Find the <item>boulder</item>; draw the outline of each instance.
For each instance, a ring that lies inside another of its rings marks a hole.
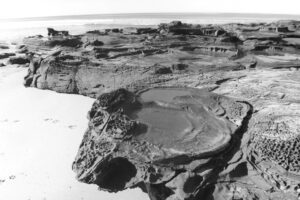
[[[154,74],[168,74],[172,73],[172,69],[171,71],[170,67],[160,66],[155,66],[154,69]]]
[[[0,55],[0,59],[3,59],[8,58],[12,56],[15,56],[17,54],[13,53],[1,53]]]
[[[118,33],[122,32],[122,29],[114,28],[112,29],[105,29],[105,33]]]
[[[89,119],[89,127],[84,136],[77,155],[73,164],[73,169],[79,181],[98,185],[100,190],[116,192],[131,188],[139,187],[149,194],[150,198],[154,200],[163,199],[192,199],[204,197],[202,192],[206,185],[215,181],[218,176],[218,169],[225,165],[228,154],[221,154],[234,145],[234,139],[250,108],[247,104],[235,101],[226,97],[190,88],[155,88],[135,93],[122,89],[103,94],[95,101],[88,115]]]
[[[72,38],[57,38],[51,39],[47,41],[46,40],[46,45],[52,47],[56,46],[69,47],[80,47],[78,46],[82,45],[82,41],[78,38],[74,38],[76,37]]]
[[[26,45],[20,49],[19,50],[21,51],[27,49],[29,53],[30,52],[36,53],[34,52],[40,53],[42,49],[42,52],[47,51],[45,52],[50,51],[55,47],[69,48],[73,48],[82,47],[80,46],[84,43],[81,41],[81,37],[76,36],[62,37],[56,37],[40,38],[35,36],[33,37],[27,37],[23,39],[23,43]]]
[[[100,31],[101,30],[90,30],[92,31],[88,31],[85,33],[90,34],[102,35],[105,33]]]
[[[188,65],[187,64],[179,63],[177,64],[173,64],[172,66],[172,70],[184,70],[188,68]]]
[[[48,36],[69,36],[69,32],[67,31],[58,31],[52,28],[47,28],[48,32]]]
[[[22,49],[27,46],[23,44],[19,44],[21,45],[16,45],[16,49],[19,49],[17,50]]]
[[[0,49],[4,49],[2,50],[6,49],[9,49],[9,46],[2,44],[0,44]]]
[[[174,21],[168,24],[164,23],[160,24],[158,30],[161,31],[165,31],[178,35],[201,35],[217,37],[221,36],[225,36],[227,33],[225,30],[219,27],[211,26],[203,26],[191,24],[183,23],[180,21]]]
[[[29,63],[30,61],[27,57],[21,56],[13,56],[15,57],[10,57],[8,61],[8,64],[14,64],[23,65]]]
[[[96,40],[91,43],[93,46],[101,46],[105,44],[101,41],[97,40]]]
[[[29,52],[27,48],[28,47],[24,47],[19,49],[15,52],[17,53],[24,54]]]
[[[149,34],[156,33],[159,31],[155,28],[137,28],[137,34]]]

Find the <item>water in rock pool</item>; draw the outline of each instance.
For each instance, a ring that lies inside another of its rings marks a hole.
[[[193,90],[181,88],[153,88],[140,94],[141,101],[146,103],[141,109],[136,112],[136,119],[147,127],[142,133],[135,137],[139,140],[145,140],[151,143],[167,148],[171,148],[179,152],[185,152],[192,153],[196,149],[203,152],[222,147],[229,138],[230,129],[227,123],[222,120],[217,118],[213,113],[206,108],[206,103],[202,104],[190,104],[190,99],[194,100]],[[162,101],[165,104],[161,104]]]
[[[145,138],[155,144],[159,143],[168,144],[170,143],[170,133],[173,139],[181,139],[180,135],[184,134],[190,131],[193,127],[191,123],[183,111],[177,110],[160,109],[148,107],[143,109],[137,114],[138,118],[141,122],[146,124],[148,128],[146,135],[141,137]]]
[[[142,93],[141,96],[142,100],[146,102],[149,101],[162,101],[169,102],[173,100],[175,96],[181,96],[190,95],[191,93],[190,91],[183,88],[182,89],[176,88],[178,89],[172,88],[164,88],[166,89],[160,88],[152,88],[154,89],[146,90],[148,91]]]

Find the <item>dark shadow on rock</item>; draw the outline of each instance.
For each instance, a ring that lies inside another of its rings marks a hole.
[[[248,174],[247,162],[243,162],[241,163],[237,166],[236,167],[234,170],[229,173],[230,177],[240,177],[247,176]]]
[[[150,200],[164,200],[171,195],[174,194],[173,191],[165,186],[164,183],[160,184],[153,184],[145,183],[145,185],[144,186],[150,198]]]
[[[219,177],[220,172],[227,168],[228,164],[227,164],[234,156],[238,151],[242,149],[241,145],[243,136],[248,130],[248,125],[253,113],[253,106],[247,102],[241,101],[241,103],[245,103],[249,106],[249,110],[246,116],[243,121],[241,126],[232,137],[231,141],[230,142],[229,148],[221,153],[223,155],[227,155],[222,159],[224,160],[212,160],[214,161],[208,163],[206,166],[214,166],[213,173],[212,171],[212,176],[209,183],[207,181],[206,185],[208,186],[199,188],[198,192],[197,193],[197,198],[202,199],[214,199],[212,194],[214,191],[214,189],[212,189],[217,182],[217,180]],[[206,169],[200,167],[195,170],[204,170]],[[239,166],[242,168],[245,166]],[[224,152],[227,151],[227,153]]]
[[[183,189],[184,192],[188,193],[192,193],[200,184],[203,180],[204,179],[200,176],[196,176],[189,178],[185,183]]]
[[[215,186],[213,185],[209,185],[200,192],[197,194],[196,199],[210,200],[214,200],[213,193],[215,189]]]
[[[139,135],[147,133],[148,129],[148,126],[146,124],[140,123],[134,128],[132,136],[133,135],[135,137],[139,136]]]
[[[95,182],[94,183],[98,185],[100,187],[106,189],[110,191],[119,191],[124,189],[127,182],[129,182],[136,175],[137,171],[134,165],[126,159],[125,158],[117,157],[118,158],[114,158],[107,163],[104,167],[102,166],[100,171]]]

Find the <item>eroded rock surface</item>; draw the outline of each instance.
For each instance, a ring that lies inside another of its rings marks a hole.
[[[88,183],[96,184],[102,189],[114,192],[133,187],[139,187],[148,192],[151,199],[180,199],[201,197],[206,184],[211,184],[215,181],[219,172],[231,155],[229,151],[237,144],[234,138],[241,137],[241,127],[250,111],[250,106],[246,103],[235,101],[226,97],[196,89],[186,88],[155,88],[133,94],[123,88],[110,93],[105,93],[97,99],[89,113],[89,128],[85,134],[77,156],[73,165],[73,169],[77,174],[78,180]],[[212,163],[217,162],[216,166],[211,168]]]
[[[257,199],[298,199],[300,194],[299,163],[299,137],[300,123],[299,125],[300,98],[299,94],[300,88],[300,75],[299,71],[292,71],[284,69],[280,70],[271,69],[267,70],[257,70],[248,72],[246,76],[237,80],[229,81],[220,86],[215,92],[233,97],[237,97],[251,103],[255,109],[249,124],[249,129],[246,135],[250,138],[244,146],[247,163],[251,173],[246,176],[248,179],[254,177],[254,183],[260,188],[264,188],[265,191],[254,192]],[[237,186],[231,184],[230,189]],[[248,186],[242,188],[249,190]],[[249,192],[253,195],[253,190]]]
[[[1,53],[0,55],[0,59],[3,59],[11,57],[11,56],[15,56],[15,53]]]
[[[114,192],[133,187],[139,187],[148,194],[151,199],[174,200],[189,199],[221,200],[225,199],[262,200],[296,199],[300,198],[299,161],[299,145],[300,73],[299,69],[300,21],[280,21],[272,23],[231,24],[217,25],[193,25],[176,21],[154,27],[132,27],[89,31],[85,34],[75,36],[60,34],[49,37],[37,36],[25,38],[24,45],[19,46],[19,52],[33,53],[28,72],[24,82],[25,86],[53,90],[59,92],[86,95],[94,98],[98,97],[89,114],[89,127],[85,134],[73,167],[79,180],[91,184],[96,184],[103,190]]]
[[[209,78],[212,83],[221,76],[226,76],[228,71],[236,71],[263,67],[299,69],[296,57],[293,61],[271,60],[270,56],[282,56],[300,54],[298,47],[300,35],[297,21],[286,23],[280,22],[272,24],[236,24],[214,25],[191,25],[176,21],[169,24],[162,24],[155,28],[131,28],[90,31],[82,35],[57,35],[49,37],[37,36],[29,37],[24,39],[25,46],[22,46],[21,52],[35,52],[37,57],[44,59],[35,69],[30,69],[27,77],[37,80],[40,84],[32,84],[26,85],[45,89],[49,89],[60,92],[73,93],[95,97],[99,94],[121,88],[133,89],[157,86],[187,86],[196,87],[203,84],[203,79],[196,79],[204,74],[211,74],[213,78]],[[288,31],[281,31],[281,27],[288,27]],[[70,70],[73,75],[69,76]]]
[[[8,64],[14,64],[23,65],[28,63],[31,61],[25,56],[12,56],[14,57],[9,57],[8,62]]]

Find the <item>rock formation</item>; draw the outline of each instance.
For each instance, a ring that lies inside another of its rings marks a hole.
[[[9,49],[9,46],[6,44],[0,44],[0,49],[4,50]]]
[[[78,180],[88,183],[97,184],[100,189],[115,192],[128,188],[139,187],[148,192],[151,199],[175,199],[202,198],[205,186],[215,182],[219,171],[226,166],[228,160],[231,155],[230,151],[237,144],[234,140],[241,136],[241,127],[250,111],[249,105],[244,103],[235,101],[225,97],[196,89],[184,88],[155,88],[137,93],[132,93],[124,89],[120,89],[110,93],[103,94],[97,99],[89,113],[89,128],[85,134],[72,169],[76,172]],[[208,171],[212,163],[218,163],[214,168]]]
[[[300,195],[299,174],[299,131],[300,73],[299,69],[300,21],[282,21],[271,23],[265,23],[210,25],[193,25],[175,21],[170,23],[148,28],[131,27],[120,29],[94,30],[81,35],[46,37],[36,36],[24,38],[24,44],[18,50],[31,53],[29,70],[24,82],[25,86],[53,90],[59,92],[85,95],[97,99],[89,113],[89,124],[73,165],[73,169],[79,181],[98,185],[101,190],[116,192],[129,188],[138,187],[149,194],[150,200],[201,199],[208,200],[251,199],[298,199]]]
[[[11,56],[13,57],[9,57],[8,62],[8,64],[14,64],[23,65],[29,63],[30,61],[27,57],[21,56]]]
[[[0,55],[0,59],[3,59],[8,58],[12,56],[15,56],[17,54],[13,53],[1,53]]]
[[[69,32],[67,31],[58,31],[52,28],[47,28],[48,32],[48,36],[69,36]]]

